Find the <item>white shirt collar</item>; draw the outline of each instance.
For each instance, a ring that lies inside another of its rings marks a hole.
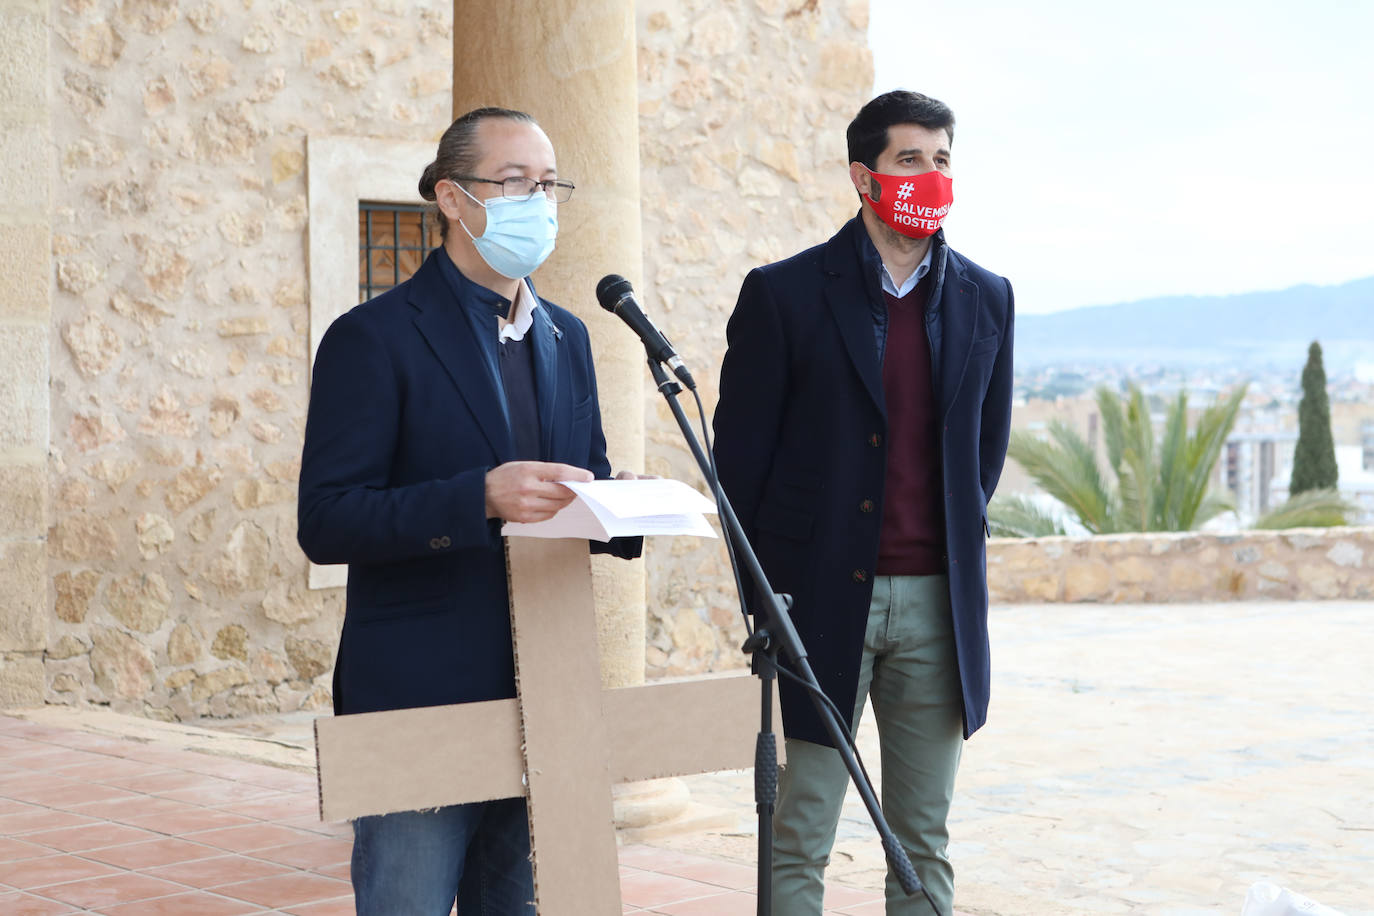
[[[530,287],[527,280],[521,280],[510,314],[509,320],[502,326],[498,317],[498,342],[522,340],[533,324],[534,312],[540,305],[539,300]]]
[[[900,290],[896,285],[885,264],[881,264],[881,280],[883,290],[896,298],[901,298],[907,295],[925,275],[931,267],[934,244],[928,246],[927,251],[922,261],[902,285]]]

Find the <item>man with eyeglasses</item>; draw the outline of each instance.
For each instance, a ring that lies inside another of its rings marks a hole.
[[[528,277],[554,249],[559,205],[570,198],[574,184],[558,178],[553,145],[529,114],[485,107],[458,118],[445,133],[419,184],[421,196],[437,204],[443,240],[410,280],[343,315],[327,330],[316,357],[300,476],[297,539],[315,563],[349,563],[346,610],[334,675],[334,707],[339,715],[514,697],[515,687],[502,523],[544,521],[573,500],[573,493],[558,482],[610,477],[588,336],[579,318],[537,296]],[[534,914],[526,802],[515,798],[355,820],[351,875],[359,915],[445,916],[455,903],[462,914]],[[642,541],[634,537],[591,546],[626,559],[639,556]]]

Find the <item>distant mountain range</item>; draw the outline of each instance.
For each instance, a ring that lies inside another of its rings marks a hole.
[[[1017,315],[1015,354],[1018,371],[1050,366],[1190,366],[1227,365],[1247,370],[1303,364],[1311,340],[1321,342],[1327,372],[1348,371],[1358,363],[1374,363],[1374,276],[1334,286],[1301,285],[1286,290],[1221,296],[1171,296],[1113,305],[1085,307],[1044,315]]]

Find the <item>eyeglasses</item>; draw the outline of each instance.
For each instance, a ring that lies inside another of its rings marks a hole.
[[[516,201],[526,201],[533,197],[540,190],[549,198],[559,203],[567,202],[576,186],[570,181],[549,179],[540,181],[520,176],[513,176],[500,180],[495,180],[469,176],[454,176],[453,181],[469,181],[499,185],[505,198]]]

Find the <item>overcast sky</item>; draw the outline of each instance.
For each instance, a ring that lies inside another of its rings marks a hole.
[[[1170,0],[1120,4],[1094,0],[1050,0],[1037,4],[1002,2],[934,3],[924,0],[871,0],[871,34],[878,92],[903,86],[948,102],[958,118],[953,153],[955,203],[946,224],[950,245],[1012,281],[1020,313],[1040,312],[1173,294],[1221,294],[1340,282],[1374,274],[1374,1],[1316,0],[1305,4],[1267,0]]]

